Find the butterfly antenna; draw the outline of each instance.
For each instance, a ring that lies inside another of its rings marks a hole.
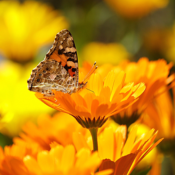
[[[96,63],[95,61],[91,69],[83,80],[83,82],[88,79],[91,75],[93,72],[94,74],[94,71],[99,67],[95,65],[97,64]]]

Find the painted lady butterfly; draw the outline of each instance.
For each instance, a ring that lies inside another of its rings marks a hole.
[[[60,91],[62,92],[71,94],[81,89],[85,86],[87,82],[84,83],[84,81],[79,83],[78,61],[77,54],[73,38],[71,34],[68,30],[65,29],[59,32],[56,36],[53,44],[51,48],[47,54],[46,55],[43,61],[39,63],[37,67],[33,69],[30,77],[27,82],[28,84],[28,89],[35,92],[39,92],[45,94],[46,96],[53,95],[54,95],[52,91],[53,90]]]

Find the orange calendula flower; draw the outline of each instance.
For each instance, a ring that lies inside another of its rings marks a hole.
[[[93,174],[98,175],[108,175],[112,173],[117,174],[130,174],[134,168],[161,140],[157,141],[154,145],[153,141],[158,133],[151,130],[137,139],[137,126],[133,127],[127,139],[126,138],[126,133],[127,131],[125,126],[121,126],[117,129],[113,127],[112,123],[107,123],[106,127],[103,127],[98,134],[99,150],[96,152],[91,153],[92,147],[92,140],[88,131],[80,126],[72,117],[64,113],[56,114],[53,118],[47,117],[41,117],[38,122],[38,126],[26,124],[25,129],[25,134],[20,134],[21,138],[15,138],[13,146],[6,146],[4,150],[0,149],[0,174],[5,175],[14,175],[14,171],[17,175],[21,175],[25,174],[30,175],[62,174],[64,175],[71,174],[80,175],[78,174],[87,175]],[[96,173],[97,168],[99,171]],[[57,125],[58,129],[55,129]]]
[[[99,73],[96,73],[91,76],[88,82],[86,87],[79,92],[70,94],[56,91],[54,91],[55,95],[48,97],[36,92],[36,97],[49,106],[59,111],[67,113],[71,115],[84,127],[88,128],[101,127],[108,118],[109,117],[121,111],[129,106],[137,100],[139,96],[143,93],[145,89],[145,84],[141,83],[134,85],[134,83],[128,83],[124,86],[125,78],[125,74],[123,71],[119,71],[111,70],[105,77],[101,77]]]
[[[111,170],[103,171],[102,171],[96,174],[96,173],[95,172],[101,162],[97,152],[91,153],[90,149],[84,148],[76,152],[74,146],[72,145],[68,145],[64,147],[62,145],[54,144],[53,144],[50,150],[50,151],[45,150],[41,151],[38,151],[38,154],[34,157],[27,155],[22,158],[23,157],[8,155],[10,156],[5,156],[1,157],[0,164],[0,171],[1,175],[7,175],[5,174],[12,175],[16,174],[21,175],[39,175],[37,174],[44,175],[48,174],[57,175],[55,174],[64,175],[90,175],[91,173],[100,175],[108,175],[112,172]],[[0,154],[1,155],[2,155],[2,151],[1,149]]]
[[[91,151],[85,148],[76,153],[75,149],[72,145],[68,145],[64,149],[63,146],[58,145],[54,147],[49,151],[43,151],[39,153],[38,152],[37,159],[33,158],[34,157],[26,156],[24,159],[24,163],[28,169],[31,174],[51,174],[70,175],[68,174],[77,175],[86,175],[90,174],[95,171],[98,167],[101,161],[100,160],[97,152],[93,153],[89,152]]]
[[[138,125],[133,126],[133,127],[129,133],[128,137],[126,140],[127,130],[126,126],[120,126],[116,128],[116,126],[110,121],[112,120],[108,120],[105,127],[103,126],[100,131],[99,129],[98,138],[98,152],[102,162],[100,166],[99,170],[109,169],[113,169],[114,170],[113,175],[121,174],[124,175],[129,175],[140,161],[146,156],[147,158],[147,154],[154,148],[162,141],[162,139],[158,140],[155,144],[154,141],[158,133],[153,129],[143,133],[139,137],[137,132],[138,128]],[[90,148],[91,150],[92,144],[92,140],[86,138],[80,133],[75,132],[74,135],[74,144],[77,150],[82,149],[83,147]]]
[[[162,139],[158,140],[155,144],[154,141],[158,133],[153,129],[149,131],[149,132],[142,135],[141,137],[137,138],[137,126],[134,126],[130,132],[126,141],[126,133],[127,131],[125,126],[121,126],[116,130],[109,126],[109,127],[105,128],[103,132],[99,135],[99,155],[100,157],[103,161],[99,169],[101,170],[108,169],[109,167],[114,169],[114,175],[120,174],[125,175],[129,175],[140,161],[157,145],[162,141]]]
[[[36,156],[37,151],[40,150],[50,150],[50,145],[53,141],[54,142],[58,143],[64,146],[75,143],[72,141],[74,140],[73,135],[74,132],[81,132],[84,138],[85,137],[86,138],[90,136],[90,134],[86,129],[81,127],[73,117],[65,113],[57,113],[52,117],[48,115],[41,115],[38,119],[37,127],[34,123],[30,122],[26,123],[23,128],[23,132],[18,135],[21,137],[16,137],[13,139],[14,143],[14,145],[21,147],[27,150],[30,150],[33,145],[33,147],[31,153],[32,156]],[[7,152],[11,152],[11,147],[6,147]]]
[[[155,96],[159,94],[161,88],[166,86],[169,83],[173,81],[174,77],[173,75],[169,77],[168,78],[171,66],[172,68],[172,64],[167,64],[165,60],[161,59],[156,61],[150,61],[146,58],[141,58],[137,63],[133,62],[126,63],[122,65],[121,64],[121,69],[125,71],[126,72],[126,76],[125,83],[132,82],[138,83],[141,82],[145,83],[146,87],[146,89],[142,95],[140,97],[137,102],[125,110],[118,114],[113,117],[116,122],[120,124],[124,124],[129,125],[136,121],[147,107],[151,101],[155,98]]]
[[[36,55],[38,51],[42,46],[47,45],[51,43],[56,33],[61,30],[68,27],[68,23],[66,19],[60,12],[55,10],[50,6],[43,3],[32,1],[24,1],[22,4],[18,1],[0,1],[0,31],[1,35],[0,46],[0,52],[7,58],[16,61],[21,62],[25,62],[33,59]]]
[[[7,174],[12,175],[16,172],[16,174],[38,175],[38,173],[42,175],[49,174],[61,174],[65,175],[69,174],[73,174],[77,175],[81,174],[88,175],[92,174],[99,175],[109,175],[113,170],[102,171],[95,173],[101,162],[97,152],[91,153],[91,149],[87,146],[81,147],[81,149],[77,149],[74,144],[75,140],[79,139],[79,144],[83,139],[87,141],[91,134],[85,129],[80,126],[73,117],[67,114],[63,113],[58,113],[52,117],[46,116],[41,116],[38,121],[38,125],[32,124],[31,122],[25,125],[23,129],[24,132],[20,134],[21,139],[18,137],[14,138],[14,144],[11,146],[5,146],[4,150],[0,149],[0,174],[5,175]],[[79,138],[76,137],[77,133],[81,133],[82,138],[78,135]]]

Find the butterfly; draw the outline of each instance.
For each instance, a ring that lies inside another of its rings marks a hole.
[[[31,74],[30,77],[27,82],[28,84],[28,88],[30,91],[39,92],[46,95],[46,96],[53,95],[54,95],[53,90],[59,91],[70,94],[74,93],[78,91],[86,86],[87,82],[81,81],[83,82],[79,82],[78,60],[77,53],[75,45],[74,40],[70,32],[66,29],[65,29],[56,34],[56,36],[54,42],[52,46],[46,55],[43,61],[42,61],[38,64],[36,68],[33,69]],[[89,74],[92,74],[94,71],[93,67],[92,69]],[[96,66],[95,69],[97,68]]]

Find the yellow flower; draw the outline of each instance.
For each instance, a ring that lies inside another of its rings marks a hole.
[[[134,83],[129,83],[124,86],[125,78],[125,73],[122,71],[111,70],[107,75],[107,76],[102,78],[99,73],[96,73],[91,76],[87,84],[87,89],[84,89],[79,92],[71,94],[55,91],[54,90],[55,95],[48,97],[36,92],[37,99],[38,98],[43,102],[49,106],[59,111],[67,113],[71,115],[84,127],[88,128],[101,127],[108,118],[109,117],[121,111],[126,108],[130,105],[135,102],[145,89],[145,84],[141,83],[134,85]]]
[[[156,10],[157,9],[166,7],[169,1],[167,0],[133,0],[132,1],[128,0],[105,0],[108,5],[112,8],[118,13],[123,16],[129,18],[139,18],[146,15],[152,11]]]
[[[99,169],[102,170],[111,168],[114,170],[114,174],[130,174],[135,167],[140,163],[147,161],[145,167],[148,165],[150,166],[153,165],[156,172],[155,161],[160,164],[160,160],[156,160],[158,159],[155,155],[156,150],[152,150],[156,145],[160,143],[162,139],[161,139],[154,143],[154,141],[158,133],[154,129],[143,132],[139,136],[139,126],[134,125],[130,131],[129,130],[129,135],[127,139],[126,138],[127,131],[126,126],[116,126],[112,120],[108,120],[105,125],[99,130],[98,135],[98,148],[99,155],[102,161]],[[84,147],[92,149],[92,139],[84,137],[82,133],[74,132],[74,145],[78,151]],[[151,160],[147,160],[151,157]],[[151,150],[151,155],[150,153]]]
[[[34,58],[39,49],[44,45],[52,43],[54,39],[56,33],[61,30],[68,27],[68,23],[64,16],[62,16],[60,12],[55,10],[51,7],[45,4],[33,1],[25,1],[24,3],[20,3],[17,1],[0,1],[0,31],[1,35],[0,44],[0,50],[6,58],[21,62],[25,62],[30,60]]]
[[[31,119],[29,120],[35,121],[37,117],[38,116],[43,113],[49,112],[53,111],[49,108],[48,108],[42,104],[39,100],[37,100],[35,96],[28,91],[27,86],[26,80],[31,70],[34,65],[28,65],[24,66],[10,62],[1,62],[0,65],[0,77],[1,81],[0,92],[1,99],[0,104],[1,126],[2,124],[1,132],[2,132],[11,136],[17,135],[21,129],[22,125],[28,120]]]
[[[98,64],[103,64],[107,62],[112,64],[116,64],[126,59],[129,59],[130,55],[126,50],[123,45],[115,43],[108,43],[108,44],[97,42],[93,42],[88,44],[83,48],[81,56],[84,60],[94,62],[92,61],[96,60]]]
[[[137,83],[141,82],[145,83],[146,87],[146,89],[144,92],[137,101],[137,102],[125,110],[113,117],[116,122],[120,124],[124,124],[129,125],[136,121],[141,115],[149,104],[154,98],[154,97],[160,93],[160,88],[164,87],[174,79],[173,76],[169,78],[168,76],[169,76],[170,69],[172,66],[172,64],[167,64],[165,60],[161,59],[156,61],[150,61],[146,58],[141,58],[137,63],[133,62],[129,62],[125,64],[121,65],[121,69],[125,71],[126,72],[126,76],[125,83],[132,82]]]
[[[110,126],[106,128],[105,128],[103,132],[99,135],[99,155],[102,160],[103,158],[103,161],[99,169],[102,170],[110,168],[108,167],[113,167],[114,171],[114,175],[120,174],[125,175],[129,175],[139,162],[157,145],[163,140],[161,139],[159,140],[155,143],[153,143],[157,135],[157,132],[153,129],[146,133],[141,136],[141,137],[137,138],[137,126],[134,126],[130,132],[126,141],[126,133],[127,131],[125,126],[121,126],[115,130]]]
[[[162,154],[160,154],[159,150],[157,148],[157,147],[153,149],[147,156],[142,159],[142,161],[140,161],[135,169],[138,171],[144,171],[142,170],[149,168],[147,167],[151,167],[151,170],[149,172],[150,175],[152,174],[152,175],[156,174],[154,175],[158,175],[160,174],[161,166],[161,165],[163,158]],[[149,132],[150,128],[147,126],[143,124],[139,124],[137,125],[138,127],[137,132],[137,136],[140,137],[145,133]],[[129,129],[130,131],[130,128],[132,128],[132,124],[131,126]],[[165,140],[163,140],[159,145],[164,141]],[[158,134],[159,136],[159,131]]]

